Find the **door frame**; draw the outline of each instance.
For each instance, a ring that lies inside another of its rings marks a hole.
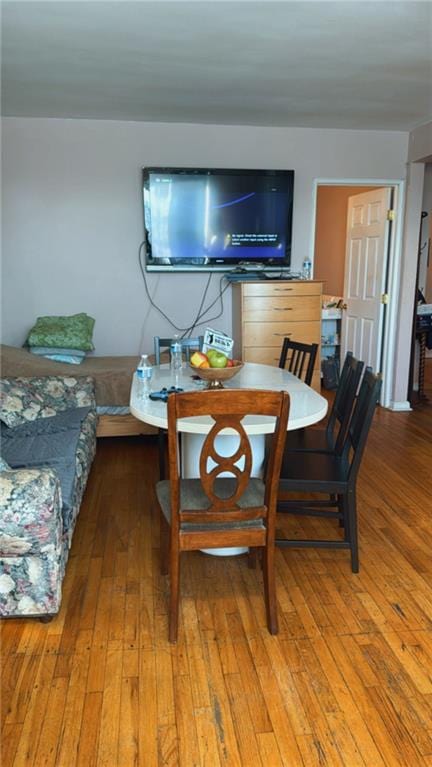
[[[362,187],[392,187],[394,191],[393,209],[395,210],[395,219],[391,228],[387,269],[387,291],[390,298],[384,322],[382,345],[382,366],[383,384],[380,399],[380,404],[389,409],[392,405],[392,397],[394,378],[397,325],[402,259],[403,233],[403,222],[405,199],[405,181],[400,179],[316,178],[313,185],[312,222],[310,244],[310,257],[313,275],[316,229],[318,186],[358,186],[360,193]]]

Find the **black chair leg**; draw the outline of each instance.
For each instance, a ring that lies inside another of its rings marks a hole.
[[[346,525],[346,517],[344,509],[343,500],[343,496],[339,495],[337,495],[337,496],[333,494],[329,497],[337,503],[338,510],[343,516],[339,518],[339,522],[338,523],[340,528],[344,528]],[[346,537],[345,535],[345,539],[347,539]]]
[[[359,573],[358,540],[357,526],[356,503],[356,498],[354,492],[348,492],[345,498],[346,518],[348,522],[350,547],[351,551],[351,568],[353,573]]]
[[[350,536],[350,529],[348,513],[348,503],[345,495],[338,495],[338,504],[339,510],[343,516],[339,521],[339,525],[344,531],[344,540],[349,546],[351,549]]]

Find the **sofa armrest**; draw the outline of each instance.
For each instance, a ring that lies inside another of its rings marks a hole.
[[[59,412],[76,407],[96,407],[94,380],[88,376],[70,376],[25,377],[7,378],[1,378],[1,419],[10,427],[41,417],[52,416]]]
[[[46,468],[39,469],[22,469],[0,472],[0,557],[21,557],[37,554],[42,555],[47,552],[61,548],[62,534],[61,494],[60,483],[54,470]]]

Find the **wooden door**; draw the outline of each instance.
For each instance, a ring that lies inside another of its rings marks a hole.
[[[371,366],[374,372],[379,372],[381,367],[382,332],[384,312],[383,296],[385,288],[389,235],[388,213],[391,199],[391,188],[378,188],[378,189],[352,196],[348,201],[347,234],[344,286],[344,298],[345,306],[342,318],[341,348],[343,361],[348,350],[352,351],[355,356]]]

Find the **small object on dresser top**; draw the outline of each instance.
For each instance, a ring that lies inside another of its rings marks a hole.
[[[302,279],[306,280],[310,280],[311,279],[312,269],[312,265],[311,261],[309,257],[305,257],[302,268]]]

